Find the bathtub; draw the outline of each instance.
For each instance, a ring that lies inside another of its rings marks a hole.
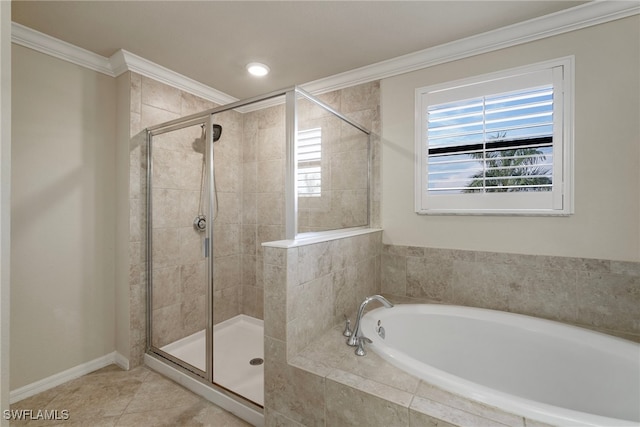
[[[524,417],[560,426],[596,426],[611,427],[640,425],[640,344],[560,323],[511,313],[469,307],[421,304],[373,309],[363,317],[361,325],[363,334],[374,342],[368,347],[397,367],[443,389]]]

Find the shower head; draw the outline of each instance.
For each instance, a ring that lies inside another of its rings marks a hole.
[[[213,142],[215,142],[219,140],[221,136],[222,130],[222,126],[217,124],[213,124],[212,128],[212,132]]]

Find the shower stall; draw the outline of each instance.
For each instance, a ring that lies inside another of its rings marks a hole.
[[[371,145],[368,130],[349,119],[332,107],[298,88],[288,89],[216,108],[147,128],[146,201],[147,306],[147,356],[186,377],[203,384],[212,391],[211,400],[243,417],[241,406],[259,414],[264,403],[263,370],[263,317],[264,284],[262,278],[262,242],[299,239],[333,230],[370,226],[370,205]],[[248,415],[247,420],[256,424],[255,419]]]

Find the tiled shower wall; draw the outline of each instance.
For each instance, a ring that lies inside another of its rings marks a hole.
[[[214,247],[213,251],[214,259],[214,325],[244,312],[242,307],[241,292],[241,260],[240,239],[241,221],[240,217],[242,186],[242,171],[240,167],[242,152],[242,130],[243,118],[241,113],[234,111],[229,111],[216,115],[214,121],[222,126],[222,132],[220,140],[214,143],[214,168],[218,207],[217,213],[214,219]]]
[[[241,235],[242,313],[258,318],[263,318],[264,285],[263,280],[263,252],[262,243],[280,240],[285,237],[284,179],[285,175],[285,109],[284,104],[244,114],[244,131],[242,161],[242,217]],[[378,135],[380,126],[379,109],[379,82],[372,82],[320,95],[320,99]],[[344,183],[351,181],[355,173],[366,177],[367,171],[363,164],[364,138],[340,120],[332,124],[340,137],[334,139],[333,156],[325,156],[328,162],[333,163],[335,171],[333,178],[344,190]],[[319,214],[315,218],[307,211],[301,232],[315,230],[320,225],[325,229],[341,228],[343,219],[357,210],[345,202],[342,209],[333,208],[334,214],[330,215]],[[379,145],[375,136],[371,140],[373,156],[372,170],[371,225],[379,226],[379,201],[377,179],[379,167]],[[327,117],[325,110],[303,103],[299,112],[299,128],[311,126]],[[359,215],[366,211],[366,198],[360,184],[359,192],[360,198]],[[334,192],[344,199],[356,199],[348,191]],[[349,152],[354,153],[353,162],[349,162]],[[325,222],[326,217],[335,222]]]
[[[153,327],[152,344],[160,347],[204,329],[206,325],[206,262],[201,250],[203,236],[192,227],[191,223],[198,209],[200,193],[200,173],[202,169],[203,158],[202,153],[194,150],[192,146],[204,147],[199,127],[194,126],[154,137],[152,153],[153,177],[151,197],[153,256],[152,276],[153,290],[153,310],[152,315]]]
[[[154,215],[154,312],[152,316],[154,324],[153,345],[162,346],[206,327],[206,276],[205,261],[201,254],[202,236],[193,229],[192,222],[198,212],[204,146],[200,138],[199,126],[161,135],[154,141],[154,169],[153,207]],[[131,322],[136,358],[141,360],[145,344],[145,310],[146,280],[144,247],[145,243],[146,207],[144,196],[146,183],[146,163],[145,128],[157,124],[216,107],[215,104],[148,78],[131,73],[131,180],[130,189],[132,258],[131,297]],[[242,186],[240,163],[242,151],[242,113],[230,111],[216,115],[216,122],[223,126],[222,137],[215,144],[214,159],[219,208],[215,221],[214,272],[214,324],[241,314],[240,259],[240,225],[239,214]]]
[[[321,139],[313,166],[320,167],[319,177],[314,183],[319,186],[320,191],[312,196],[301,195],[298,199],[298,232],[308,232],[332,230],[367,225],[368,199],[368,179],[369,139],[367,134],[340,119],[327,110],[306,99],[298,99],[298,132],[309,131],[320,132]],[[376,111],[370,106],[369,111]]]
[[[223,126],[222,138],[215,145],[216,178],[220,208],[214,231],[217,238],[214,251],[216,267],[214,274],[214,324],[241,313],[258,318],[263,318],[263,242],[278,240],[284,238],[284,106],[280,105],[244,114],[232,111],[219,114],[214,120]],[[145,219],[146,151],[145,128],[157,124],[216,107],[213,103],[135,73],[130,73],[130,229],[129,234],[130,366],[142,364],[146,343],[146,322]],[[373,82],[321,95],[322,100],[379,135],[379,82]],[[176,326],[168,334],[176,337],[196,328],[195,313],[202,310],[203,298],[187,286],[180,286],[177,290],[160,297],[164,302],[161,309],[171,312],[170,316],[158,316],[157,322]],[[379,146],[374,136],[371,201],[372,225],[379,226],[379,188],[378,184]],[[177,266],[164,272],[169,277],[184,273],[191,283],[204,272],[198,267],[200,260]],[[183,227],[186,234],[191,221]]]
[[[152,214],[153,244],[153,332],[152,341],[155,346],[160,347],[204,329],[207,323],[206,260],[203,255],[204,234],[195,230],[192,224],[196,215],[202,213],[207,201],[206,194],[201,193],[205,146],[200,125],[190,127],[158,135],[153,138],[152,160],[153,164]],[[214,247],[214,324],[226,320],[240,313],[239,205],[241,188],[238,164],[241,150],[241,140],[242,118],[240,113],[229,111],[216,116],[216,120],[223,128],[222,138],[214,145],[218,212],[214,219],[215,242]]]
[[[146,229],[146,203],[145,198],[147,161],[145,128],[150,126],[215,107],[212,103],[135,73],[128,73],[130,81],[130,133],[129,228],[129,284],[130,306],[130,350],[129,361],[131,368],[142,364],[146,345],[146,255],[145,251]],[[188,307],[198,305],[198,296],[191,300],[183,295],[179,278],[183,264],[175,264],[172,269],[170,265],[163,273],[169,276],[174,275],[180,286],[175,287],[169,295],[159,295],[159,304],[168,316],[156,316],[161,326],[164,320],[168,329],[171,322],[175,322],[175,330],[166,330],[169,336],[177,336],[190,329],[189,323],[193,321],[185,317]],[[171,209],[181,203],[168,200],[166,209]],[[170,159],[172,154],[180,156],[179,152],[167,153]],[[198,262],[185,264],[195,268]],[[175,170],[174,178],[178,177],[180,172]],[[161,283],[164,278],[158,277]],[[191,281],[185,281],[186,286]]]
[[[242,289],[241,293],[243,312],[253,317],[263,319],[263,281],[262,277],[263,249],[261,245],[264,242],[284,239],[284,185],[285,163],[285,111],[284,104],[247,113],[244,115],[242,168],[242,183],[243,187],[241,211],[241,271]]]
[[[367,175],[366,160],[365,135],[347,123],[341,123],[337,143],[330,147],[328,159],[331,173],[330,178],[332,193],[332,210],[338,214],[326,215],[322,213],[315,213],[310,209],[307,218],[299,218],[300,225],[309,229],[300,229],[301,232],[352,226],[360,221],[364,213],[363,209],[364,189],[366,182],[362,179]],[[347,117],[371,131],[370,140],[371,149],[370,194],[369,206],[371,227],[380,227],[380,137],[381,131],[380,106],[380,81],[375,81],[319,95],[318,98]],[[300,126],[312,127],[318,118],[315,114],[303,111],[299,113]],[[350,197],[358,200],[354,205]],[[301,203],[302,208],[311,208]],[[311,111],[318,111],[317,106]],[[351,222],[345,223],[345,218]]]
[[[399,302],[428,302],[472,306],[524,314],[577,325],[640,342],[640,263],[593,259],[513,254],[388,245],[384,245],[382,257],[382,292]]]

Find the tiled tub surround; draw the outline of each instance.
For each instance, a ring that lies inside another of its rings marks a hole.
[[[456,396],[431,386],[392,366],[371,351],[364,357],[355,357],[354,348],[346,346],[342,331],[344,325],[343,314],[347,314],[352,320],[359,304],[365,297],[380,291],[378,271],[381,248],[381,231],[371,231],[367,234],[295,247],[265,247],[265,422],[267,426],[291,425],[320,426],[348,425],[377,426],[467,426],[471,425],[525,427],[525,419]],[[527,426],[543,425],[527,419]]]
[[[349,246],[363,236],[291,248],[265,247],[265,421],[267,426],[292,425],[318,426],[341,425],[384,426],[495,426],[532,427],[546,424],[502,411],[444,391],[395,368],[370,350],[365,357],[357,357],[344,341],[342,313],[348,313],[352,320],[357,305],[366,295],[381,291],[394,303],[434,302],[479,305],[484,302],[486,308],[515,309],[517,300],[531,314],[552,318],[547,312],[534,313],[536,305],[532,300],[536,288],[543,294],[562,284],[573,288],[555,305],[556,296],[548,301],[557,308],[557,320],[580,324],[562,310],[562,303],[573,313],[590,313],[592,321],[581,325],[637,340],[638,299],[640,268],[638,263],[432,249],[384,245],[380,247],[382,280],[380,289],[363,287],[366,274],[356,272],[364,266],[349,260]],[[431,286],[424,283],[453,283],[451,278],[458,275],[473,283],[472,293],[449,302],[444,298],[446,285],[434,286],[440,294],[426,294]],[[514,295],[509,299],[497,289],[510,288]],[[568,283],[553,278],[554,274],[574,278]],[[454,274],[460,262],[478,264],[463,266]],[[492,297],[504,305],[488,304]],[[351,278],[345,283],[340,280],[344,274]]]
[[[289,360],[286,375],[291,375],[291,380],[306,378],[306,383],[311,384],[310,377],[315,379],[316,390],[296,391],[299,401],[293,404],[310,405],[312,401],[324,407],[315,413],[295,418],[299,411],[296,407],[285,408],[285,412],[271,413],[266,411],[267,426],[286,420],[292,425],[323,426],[337,426],[400,427],[404,426],[455,427],[483,426],[490,427],[543,427],[547,424],[502,411],[496,408],[450,393],[417,378],[393,366],[369,349],[365,357],[359,357],[354,354],[354,348],[346,345],[341,326],[336,326]],[[277,355],[281,348],[267,349]],[[323,408],[324,418],[312,419],[311,416],[320,416]],[[322,397],[312,396],[313,392],[319,393]],[[293,399],[293,395],[286,398]]]
[[[390,245],[384,245],[382,251],[382,290],[393,301],[441,303],[479,307],[528,315],[567,323],[640,342],[640,263],[607,260],[469,251]]]

